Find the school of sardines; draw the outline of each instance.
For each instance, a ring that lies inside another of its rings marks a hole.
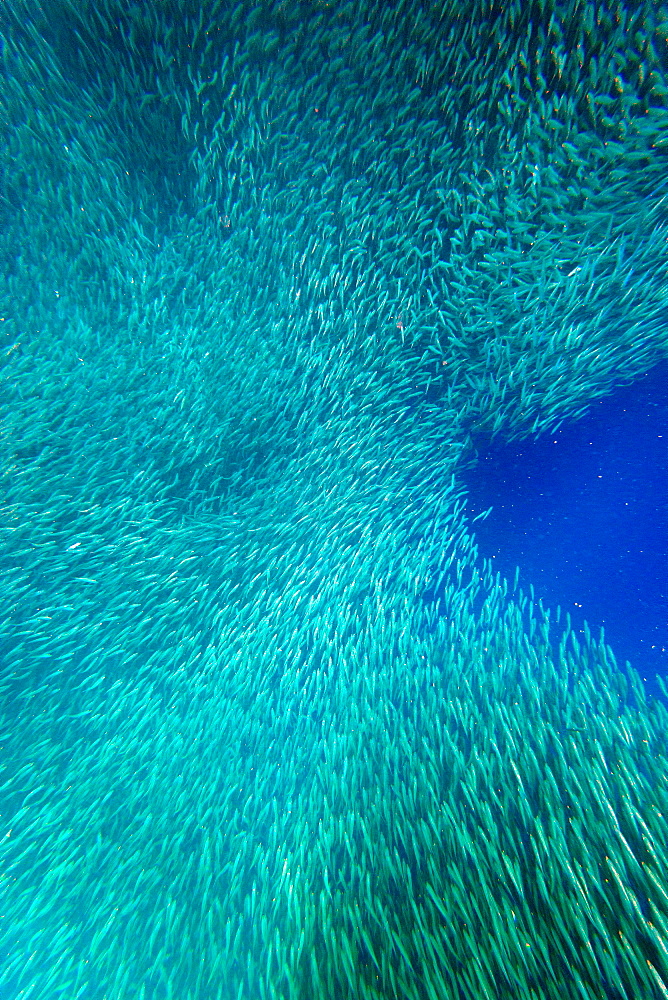
[[[668,351],[668,7],[653,0],[339,0],[121,2],[117,0],[7,0],[0,12],[2,132],[0,157],[0,999],[47,1000],[661,1000],[668,997],[668,710],[599,637],[497,573],[478,551],[464,483],[476,433],[519,440],[575,419],[620,382],[631,382]]]

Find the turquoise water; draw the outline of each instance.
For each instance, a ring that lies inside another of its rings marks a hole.
[[[657,624],[630,597],[604,608],[569,558],[565,580],[557,561],[561,548],[615,555],[610,536],[647,524],[632,546],[660,557],[662,451],[635,465],[632,437],[611,430],[620,385],[635,399],[667,351],[668,252],[665,177],[668,83],[665,6],[652,3],[228,3],[53,0],[47,7],[13,0],[2,7],[2,141],[0,153],[0,983],[4,998],[111,1000],[654,1000],[668,993],[668,758],[666,705],[642,684],[643,652],[661,637],[662,564],[658,563]],[[603,431],[585,482],[558,466],[552,508],[503,477],[526,476],[529,440],[557,440],[555,455],[586,454],[597,416]],[[623,521],[616,495],[594,492],[599,473],[633,496],[635,521]],[[498,478],[475,480],[471,457],[492,438]],[[523,522],[475,518],[508,502],[525,507]],[[555,536],[561,547],[524,545],[521,534]],[[586,520],[570,536],[565,523],[578,508]]]

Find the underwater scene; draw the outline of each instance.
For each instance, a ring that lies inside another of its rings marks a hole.
[[[666,1000],[668,996],[668,162],[668,3],[604,0],[4,0],[0,19],[0,1000]]]

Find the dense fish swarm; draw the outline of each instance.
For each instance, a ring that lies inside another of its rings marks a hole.
[[[617,666],[608,645],[496,575],[478,554],[463,483],[474,432],[520,437],[553,428],[666,354],[668,325],[668,10],[651,0],[274,2],[7,0],[2,8],[1,280],[0,997],[69,1000],[654,1000],[668,997],[668,712]]]

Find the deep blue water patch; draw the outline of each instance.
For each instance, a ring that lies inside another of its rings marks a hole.
[[[662,363],[632,384],[620,388],[593,405],[588,416],[540,439],[509,443],[479,439],[476,443],[477,459],[467,476],[471,517],[492,506],[491,514],[474,525],[481,556],[487,556],[501,573],[512,580],[517,565],[520,571],[520,584],[526,591],[531,582],[545,605],[568,611],[578,632],[586,619],[595,635],[601,625],[620,666],[629,660],[655,692],[655,674],[668,678],[668,363]]]

